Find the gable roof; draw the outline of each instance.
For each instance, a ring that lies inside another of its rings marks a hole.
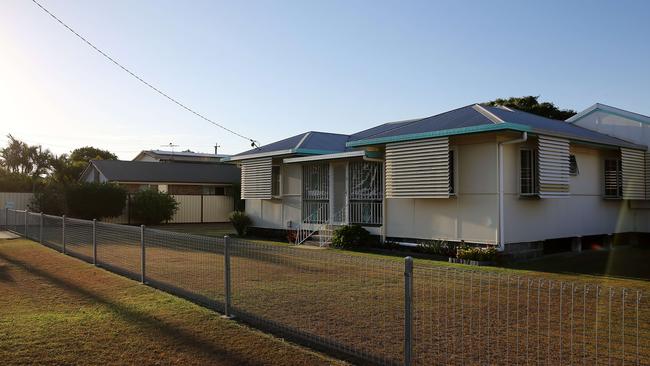
[[[297,135],[231,156],[228,160],[235,160],[248,159],[256,157],[280,155],[300,154],[305,155],[326,154],[342,152],[346,151],[346,143],[349,137],[348,135],[313,131],[310,131]]]
[[[129,161],[111,160],[91,160],[90,164],[96,168],[108,181],[121,182],[147,182],[170,183],[189,183],[212,184],[232,184],[240,182],[240,171],[238,167],[230,164],[208,164],[178,163],[168,164],[156,162]]]
[[[590,107],[567,119],[566,122],[573,123],[597,111],[601,111],[610,114],[615,115],[632,120],[636,121],[641,123],[650,124],[650,116],[648,116],[625,110],[611,106],[600,103],[596,103]]]
[[[639,148],[643,147],[632,143],[562,121],[547,118],[514,109],[476,104],[428,117],[409,121],[405,123],[398,123],[395,128],[389,128],[386,124],[378,127],[387,126],[382,128],[369,129],[353,135],[347,143],[347,147],[362,146],[398,141],[405,141],[433,137],[502,130],[523,131],[561,137],[579,141],[606,145]]]
[[[189,151],[181,151],[181,152],[161,150],[143,150],[132,160],[136,160],[143,155],[147,155],[155,159],[167,161],[172,160],[176,161],[199,162],[218,162],[230,155],[205,153],[200,153]]]
[[[309,155],[332,154],[348,151],[352,148],[401,141],[484,132],[510,130],[566,138],[570,140],[609,146],[626,147],[645,150],[646,147],[581,127],[564,121],[552,119],[505,107],[498,107],[479,104],[473,104],[428,117],[385,123],[350,135],[346,135],[318,132],[307,132],[232,156],[229,160],[240,160],[266,156],[291,155]]]

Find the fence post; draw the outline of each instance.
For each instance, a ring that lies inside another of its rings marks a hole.
[[[40,244],[43,244],[43,227],[44,221],[43,212],[40,212],[39,219],[39,240]]]
[[[412,327],[413,321],[413,258],[409,256],[405,258],[404,285],[404,298],[405,302],[404,325],[404,366],[410,366],[412,363],[412,352],[413,346],[412,342],[413,336],[413,331]]]
[[[141,283],[144,284],[146,276],[145,275],[145,235],[144,233],[145,225],[141,225],[140,227],[140,231],[141,253]]]
[[[27,208],[24,212],[24,236],[27,240],[28,236],[28,212]]]
[[[62,253],[66,254],[66,249],[65,232],[65,222],[66,216],[64,215],[62,215]]]
[[[93,261],[93,265],[97,266],[97,249],[96,230],[96,219],[93,219],[92,224],[92,241]]]
[[[225,292],[224,313],[224,317],[232,318],[231,309],[231,282],[230,259],[230,237],[226,234],[223,239],[224,239],[224,276]]]

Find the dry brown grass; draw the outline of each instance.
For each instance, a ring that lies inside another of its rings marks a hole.
[[[0,241],[0,358],[2,365],[37,364],[98,364],[261,365],[306,365],[339,363],[334,360],[221,318],[215,313],[186,301],[110,273],[25,240]]]
[[[492,268],[477,268],[423,260],[418,260],[415,274],[415,358],[418,364],[498,364],[531,363],[561,364],[578,363],[621,364],[625,353],[625,363],[650,363],[650,302],[648,282],[623,278]],[[232,251],[233,304],[238,315],[254,315],[256,319],[274,322],[276,331],[299,330],[305,335],[322,337],[321,341],[337,342],[336,348],[353,353],[361,352],[375,356],[377,361],[399,363],[402,359],[404,298],[403,291],[403,259],[373,254],[312,250],[234,240]],[[214,238],[202,239],[179,234],[147,231],[147,279],[152,283],[182,288],[218,307],[223,301],[223,246]],[[124,237],[118,238],[107,232],[100,237],[98,253],[100,261],[138,274],[140,251],[139,242]],[[637,309],[638,290],[644,293]],[[89,253],[87,242],[81,252]],[[629,288],[623,297],[622,287]]]

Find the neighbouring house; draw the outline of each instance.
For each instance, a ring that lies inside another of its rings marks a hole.
[[[179,152],[160,150],[143,150],[132,160],[137,161],[160,162],[176,162],[199,163],[218,163],[229,156],[229,155],[220,154],[202,153],[193,152],[188,150]]]
[[[648,144],[641,140],[629,138],[626,131],[620,135],[592,129],[579,119],[572,123],[546,118],[512,109],[475,104],[428,117],[384,124],[349,135],[320,132],[308,132],[232,156],[228,160],[241,165],[242,195],[248,213],[258,228],[282,230],[297,230],[299,242],[313,234],[328,235],[336,225],[359,224],[383,238],[405,242],[432,239],[491,245],[507,251],[540,251],[544,240],[621,233],[650,232],[650,178],[646,171]]]
[[[240,173],[238,166],[230,164],[201,164],[181,162],[176,162],[167,164],[158,162],[140,161],[92,160],[79,179],[84,182],[112,182],[124,187],[130,194],[145,189],[152,189],[174,195],[180,206],[173,222],[224,222],[228,220],[228,214],[234,210],[237,192],[234,190],[239,189]],[[124,213],[122,221],[128,221],[128,213]]]

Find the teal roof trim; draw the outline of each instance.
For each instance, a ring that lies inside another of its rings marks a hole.
[[[315,155],[321,155],[328,154],[339,153],[342,151],[328,150],[308,149],[296,148],[298,149],[292,149],[292,152],[296,154]]]
[[[346,143],[346,147],[355,147],[380,144],[394,142],[398,142],[429,138],[466,134],[485,132],[504,130],[511,130],[525,132],[531,132],[533,129],[528,126],[520,124],[504,122],[504,123],[466,127],[420,133],[402,135],[379,138],[354,141]]]

